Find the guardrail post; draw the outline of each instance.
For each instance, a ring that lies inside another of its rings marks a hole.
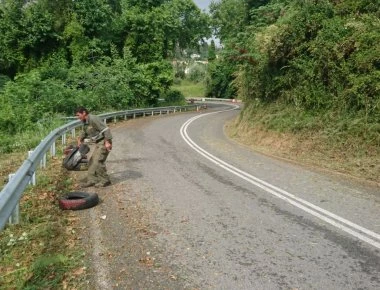
[[[29,184],[32,184],[33,186],[36,185],[36,176],[35,172],[34,172],[30,181]],[[28,151],[28,157],[30,157],[33,153],[33,151]]]
[[[51,145],[50,150],[51,156],[55,156],[56,154],[56,147],[55,142]]]
[[[8,223],[11,224],[19,224],[20,221],[18,220],[20,219],[19,216],[20,216],[19,211],[19,203],[17,203],[11,215],[8,219]],[[10,180],[16,175],[14,174],[9,174],[8,177],[9,181],[8,182],[12,181]]]
[[[114,119],[114,123],[118,122],[117,121],[117,117],[115,115]]]
[[[20,216],[19,203],[17,203],[11,215],[8,220],[8,223],[11,224],[19,224],[20,220]]]
[[[127,120],[127,114],[124,115],[124,120]]]
[[[62,138],[62,145],[65,145],[66,143],[66,133],[67,132],[63,133]]]
[[[136,118],[136,114],[134,112],[133,117],[134,120]]]
[[[72,138],[75,138],[76,134],[76,131],[74,127],[71,131],[71,134]]]
[[[41,161],[40,162],[40,168],[46,168],[46,161],[47,157],[46,153],[45,153]]]
[[[154,115],[154,111],[152,111],[151,115],[153,116]]]

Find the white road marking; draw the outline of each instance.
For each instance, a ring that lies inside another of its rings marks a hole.
[[[208,113],[192,117],[183,124],[180,130],[181,135],[184,140],[190,147],[210,161],[237,176],[277,197],[284,200],[302,210],[326,222],[379,249],[380,249],[380,235],[363,227],[319,207],[288,192],[237,168],[218,158],[205,150],[195,143],[189,136],[187,132],[188,126],[194,121],[200,118],[214,114],[225,112],[237,109],[240,106],[234,106],[234,107],[226,110]]]
[[[104,246],[102,245],[104,238],[101,230],[99,224],[97,224],[98,217],[100,213],[98,206],[95,211],[91,210],[89,212],[91,221],[90,222],[90,229],[93,243],[92,245],[92,249],[93,267],[96,273],[95,283],[98,287],[96,289],[109,290],[113,289],[112,284],[109,278],[111,277],[109,271],[110,267],[105,254],[103,257],[104,250]]]

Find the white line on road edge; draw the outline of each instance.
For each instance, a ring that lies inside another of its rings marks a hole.
[[[104,250],[104,246],[102,245],[104,238],[101,230],[99,224],[97,224],[97,214],[99,214],[99,210],[92,211],[92,209],[89,213],[91,221],[90,222],[90,229],[93,240],[92,249],[93,267],[96,273],[95,282],[97,286],[96,289],[109,290],[113,289],[112,284],[110,280],[111,277],[109,271],[110,266],[105,256],[103,257]]]
[[[380,249],[380,235],[330,212],[319,207],[288,192],[264,181],[227,163],[208,152],[199,146],[188,136],[187,129],[192,122],[200,118],[214,114],[231,111],[237,109],[239,106],[234,106],[233,108],[221,111],[213,112],[196,116],[191,118],[184,123],[181,128],[180,131],[182,137],[189,146],[210,161],[228,171],[241,178],[275,196],[286,201],[291,204],[320,219],[346,232],[359,239],[368,243],[376,248]]]

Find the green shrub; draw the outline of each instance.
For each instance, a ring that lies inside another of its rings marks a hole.
[[[206,79],[206,96],[213,98],[235,98],[237,90],[233,82],[235,78],[234,76],[235,70],[235,65],[229,61],[225,58],[214,61],[208,64],[208,76]]]
[[[186,78],[192,81],[193,82],[200,82],[204,81],[206,76],[207,70],[207,65],[202,63],[193,63],[193,64],[189,66],[188,71]]]
[[[4,75],[1,75],[0,73],[0,92],[1,92],[3,88],[8,81],[10,81],[10,78],[8,76]]]
[[[185,105],[186,103],[185,97],[184,96],[180,91],[176,90],[168,90],[168,91],[164,93],[162,97],[165,99],[164,104],[165,106],[176,105]]]

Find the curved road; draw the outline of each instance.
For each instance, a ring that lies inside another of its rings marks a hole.
[[[207,110],[200,113],[187,113],[129,121],[113,128],[114,148],[109,158],[108,167],[113,183],[112,187],[97,191],[104,202],[94,209],[80,213],[89,225],[83,235],[90,257],[90,288],[105,289],[380,289],[380,215],[380,195],[377,188],[368,188],[276,159],[258,154],[227,139],[223,131],[224,123],[238,114],[240,110],[231,110],[231,106],[214,104]]]

